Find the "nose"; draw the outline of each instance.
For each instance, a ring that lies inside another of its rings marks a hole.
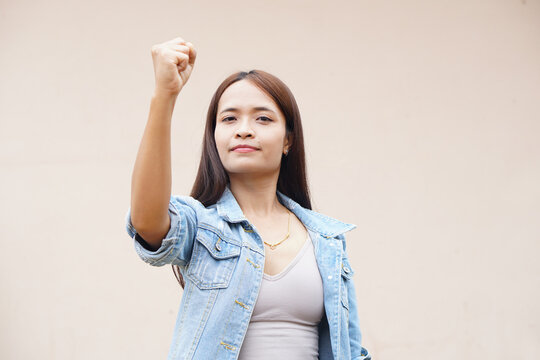
[[[253,135],[253,131],[249,124],[249,119],[245,119],[241,121],[240,121],[238,127],[236,131],[236,136],[242,138],[248,137],[252,137]]]

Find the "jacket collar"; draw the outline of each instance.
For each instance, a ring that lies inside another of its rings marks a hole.
[[[307,228],[319,233],[326,238],[332,238],[357,227],[357,225],[343,222],[333,218],[303,207],[299,204],[278,190],[275,190],[282,204],[298,217],[303,224]],[[227,221],[233,223],[244,222],[242,221],[250,222],[243,213],[236,199],[230,189],[228,183],[221,197],[216,203],[218,214]]]

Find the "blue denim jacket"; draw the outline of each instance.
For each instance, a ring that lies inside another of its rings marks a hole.
[[[186,283],[182,297],[167,360],[193,359],[202,360],[236,360],[247,330],[263,277],[265,259],[264,245],[255,227],[244,215],[228,185],[218,202],[208,207],[189,196],[171,196],[169,207],[171,226],[159,249],[151,251],[144,247],[131,221],[129,208],[126,218],[126,228],[134,243],[136,252],[143,261],[155,267],[170,264],[178,265]],[[354,273],[347,254],[344,233],[357,227],[305,208],[277,190],[279,201],[296,215],[308,230],[313,242],[316,260],[323,283],[325,312],[319,326],[319,360],[370,360],[371,356],[366,348],[362,347],[355,288],[353,283]]]

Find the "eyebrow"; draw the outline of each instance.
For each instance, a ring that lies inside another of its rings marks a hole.
[[[269,108],[268,108],[264,106],[259,106],[252,108],[256,111],[268,111],[274,113],[275,113],[274,111]],[[230,111],[233,112],[237,112],[238,110],[238,109],[233,107],[229,107],[220,112],[220,114],[226,112]]]

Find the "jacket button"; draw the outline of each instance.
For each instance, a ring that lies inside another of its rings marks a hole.
[[[347,273],[349,273],[349,271],[350,271],[348,267],[344,267],[344,271]]]

